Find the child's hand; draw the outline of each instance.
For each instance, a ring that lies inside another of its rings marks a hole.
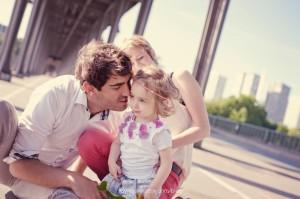
[[[111,174],[116,180],[119,179],[119,178],[122,174],[120,166],[115,162],[111,163],[108,164],[109,168],[109,171]]]
[[[160,193],[160,189],[154,188],[149,187],[145,192],[144,195],[144,199],[159,199]]]

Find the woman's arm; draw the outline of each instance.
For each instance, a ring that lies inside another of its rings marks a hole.
[[[169,148],[164,149],[159,151],[160,161],[160,166],[154,178],[149,187],[146,191],[145,194],[145,198],[147,198],[146,196],[150,194],[152,196],[153,194],[157,194],[161,189],[163,184],[169,175],[171,171],[172,167],[172,154],[170,146]],[[149,198],[151,198],[150,196]]]
[[[198,83],[195,79],[189,72],[185,70],[186,71],[174,73],[174,82],[176,86],[179,90],[182,98],[191,117],[192,121],[190,128],[186,129],[181,133],[173,137],[173,149],[188,144],[194,143],[201,140],[206,137],[210,135],[210,127],[207,112],[202,94],[202,91]]]

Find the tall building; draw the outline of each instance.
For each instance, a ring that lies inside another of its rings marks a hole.
[[[223,96],[226,83],[227,80],[226,77],[220,75],[218,78],[217,84],[216,87],[214,94],[213,100],[214,98],[214,100],[221,99]]]
[[[261,75],[261,77],[259,83],[258,89],[256,95],[256,100],[257,100],[259,104],[263,105],[265,104],[268,91],[269,83],[270,85],[269,80],[266,75]]]
[[[283,123],[283,121],[285,114],[288,102],[289,95],[290,91],[290,87],[284,84],[280,83],[276,83],[271,86],[270,87],[268,91],[265,105],[265,109],[267,113],[267,118],[272,122],[279,123]]]
[[[256,98],[256,96],[260,80],[260,76],[256,74],[244,73],[243,72],[242,82],[240,88],[240,95],[246,95],[251,96],[255,98]]]
[[[284,119],[284,124],[288,126],[290,128],[300,128],[300,96],[296,97],[294,97],[290,98],[288,104],[286,112]]]

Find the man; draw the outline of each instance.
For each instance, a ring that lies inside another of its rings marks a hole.
[[[116,47],[110,44],[102,44],[97,41],[92,41],[81,49],[76,62],[75,77],[71,75],[61,76],[49,81],[42,85],[34,91],[24,112],[19,122],[18,129],[18,133],[14,144],[9,156],[3,160],[9,164],[10,173],[16,178],[11,187],[15,195],[21,198],[51,198],[55,199],[66,198],[106,198],[100,195],[96,188],[96,183],[77,172],[68,171],[67,169],[74,161],[78,155],[77,146],[77,142],[81,133],[93,123],[108,118],[109,110],[122,111],[127,107],[127,99],[129,95],[129,86],[131,75],[131,63],[129,57]]]

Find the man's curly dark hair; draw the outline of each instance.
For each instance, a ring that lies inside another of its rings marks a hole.
[[[75,67],[75,75],[76,79],[80,80],[81,85],[85,80],[99,90],[101,90],[102,87],[112,75],[117,75],[122,76],[131,75],[132,68],[132,64],[129,57],[121,50],[119,48],[112,44],[103,43],[99,41],[93,40],[87,44],[80,49],[76,62]]]

